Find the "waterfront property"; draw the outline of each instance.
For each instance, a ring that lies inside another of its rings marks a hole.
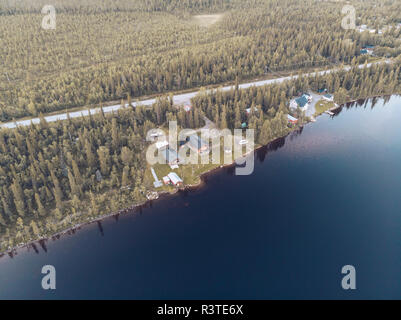
[[[328,94],[328,93],[324,95],[323,94],[323,99],[327,101],[332,102],[334,101],[334,96],[332,94]]]
[[[303,111],[307,111],[307,110],[309,106],[312,101],[312,97],[310,94],[304,93],[303,95],[299,97],[292,100],[290,104],[290,108],[292,109],[296,109],[299,108]]]
[[[288,122],[292,124],[296,124],[298,123],[298,119],[288,114],[287,116]]]
[[[167,177],[170,179],[171,183],[172,184],[177,187],[179,187],[183,186],[183,181],[176,173],[172,172],[170,173],[169,173]]]
[[[14,258],[6,254],[1,258],[0,299],[49,299],[49,291],[43,290],[40,284],[42,266],[57,261],[57,282],[63,285],[63,290],[52,290],[52,299],[203,299],[208,292],[211,299],[341,299],[350,294],[341,288],[341,266],[351,263],[361,270],[364,279],[369,279],[368,285],[362,285],[351,294],[358,299],[394,299],[401,296],[401,283],[399,242],[401,231],[399,227],[401,200],[399,196],[401,169],[400,111],[401,97],[395,96],[384,106],[383,99],[378,99],[373,107],[371,102],[355,103],[343,109],[333,120],[323,115],[315,125],[306,126],[294,139],[291,135],[259,150],[255,162],[255,173],[246,177],[234,176],[231,168],[220,169],[209,175],[203,188],[171,196],[163,196],[157,201],[124,214],[79,229],[57,240],[42,241],[34,247],[21,249]],[[327,194],[335,194],[338,201],[327,204]],[[171,171],[164,171],[155,166],[159,179]],[[386,131],[376,123],[387,123]],[[102,261],[94,268],[94,264],[84,262]],[[177,172],[187,185],[188,179]],[[120,270],[110,277],[110,270]],[[37,276],[32,275],[32,270],[38,270]],[[213,278],[220,281],[211,281],[211,270]],[[349,221],[345,229],[344,221]]]

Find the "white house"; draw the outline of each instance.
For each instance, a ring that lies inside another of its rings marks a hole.
[[[247,110],[246,108],[246,112],[248,115],[251,114],[252,108],[248,108]],[[253,109],[254,112],[257,112],[258,110],[257,106],[256,108],[255,106]]]
[[[299,108],[303,111],[307,111],[308,108],[311,101],[312,101],[312,97],[308,94],[303,94],[301,97],[294,99],[291,101],[290,106],[291,109],[295,109]]]
[[[183,181],[176,173],[172,172],[170,173],[169,173],[167,177],[169,178],[171,182],[174,186],[178,186],[178,187],[183,185]]]
[[[334,101],[334,96],[331,94],[325,94],[324,96],[323,94],[323,99],[327,101],[332,102]]]

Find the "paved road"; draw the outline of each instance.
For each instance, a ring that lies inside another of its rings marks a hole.
[[[296,74],[295,76],[291,76],[259,81],[255,82],[251,82],[239,85],[239,89],[245,89],[254,86],[261,86],[276,83],[281,83],[285,81],[298,78]],[[44,117],[47,122],[54,122],[60,120],[67,120],[67,115],[68,113],[70,118],[75,118],[83,116],[88,116],[88,109],[83,110],[67,113],[63,113]],[[14,128],[17,126],[29,126],[31,123],[36,124],[40,123],[40,118],[31,118],[33,119],[19,120],[15,122],[9,122],[0,125],[0,128]],[[174,95],[174,104],[185,104],[189,103],[191,99],[197,95],[199,91],[189,93]],[[342,70],[341,68],[335,68],[335,69],[320,71],[321,72],[305,73],[304,76],[308,76],[321,75]],[[128,105],[123,106],[119,104],[117,105],[103,107],[104,113],[109,113],[118,110],[123,107],[127,107]],[[150,106],[156,102],[156,99],[149,99],[133,103],[134,106],[140,105],[145,106]],[[101,108],[94,108],[89,110],[92,115],[100,112]],[[225,86],[227,87],[218,88],[223,91],[233,90],[234,86]],[[352,68],[347,66],[347,67],[342,68],[347,71]],[[373,64],[371,63],[366,66],[370,68]],[[359,68],[363,68],[365,66],[360,64]],[[216,89],[212,89],[205,92],[211,92]],[[389,64],[389,59],[384,62]],[[383,62],[377,62],[374,64],[381,63]]]

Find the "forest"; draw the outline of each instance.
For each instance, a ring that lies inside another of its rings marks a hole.
[[[390,28],[383,34],[360,33],[355,30],[344,30],[341,26],[343,2],[308,0],[303,1],[291,0],[159,0],[118,1],[106,0],[52,0],[57,13],[56,30],[45,30],[40,27],[44,16],[41,10],[46,1],[38,0],[0,0],[0,121],[5,122],[21,118],[81,107],[104,105],[112,101],[129,100],[144,96],[232,82],[239,77],[241,81],[258,77],[274,76],[276,72],[293,71],[302,69],[364,62],[368,58],[360,54],[360,48],[365,45],[375,45],[378,56],[395,57],[401,53],[400,29]],[[369,0],[352,2],[356,9],[358,25],[365,24],[373,27],[396,26],[400,21],[401,3],[394,0],[382,1]],[[219,13],[222,19],[209,26],[199,25],[193,15]]]
[[[336,100],[342,102],[372,96],[401,93],[401,58],[390,64],[382,64],[362,69],[355,66],[352,70],[312,77],[304,77],[278,84],[243,90],[236,88],[228,92],[202,93],[192,101],[194,108],[189,112],[175,106],[168,97],[160,99],[150,108],[140,107],[123,109],[114,114],[101,113],[84,118],[48,123],[43,119],[39,125],[0,130],[0,245],[2,250],[33,239],[50,235],[103,214],[114,212],[145,200],[145,192],[153,186],[144,184],[144,175],[147,168],[145,157],[146,134],[151,128],[165,128],[169,120],[176,120],[181,128],[197,128],[203,125],[201,116],[205,115],[212,119],[222,128],[237,128],[242,121],[248,121],[250,128],[256,129],[256,143],[263,145],[290,132],[285,116],[288,112],[288,99],[298,92],[308,89],[326,88],[336,93]],[[258,110],[248,116],[245,109],[254,105]]]

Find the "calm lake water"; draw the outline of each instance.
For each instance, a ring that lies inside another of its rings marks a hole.
[[[164,198],[138,213],[107,219],[100,224],[93,224],[60,239],[36,245],[36,249],[22,249],[12,258],[7,255],[0,258],[0,298],[60,298],[185,299],[202,298],[211,299],[338,298],[342,299],[365,298],[401,298],[401,97],[393,96],[388,102],[378,99],[349,106],[332,118],[324,114],[316,123],[306,126],[303,131],[278,141],[271,146],[258,151],[254,174],[247,176],[235,176],[229,167],[207,177],[205,186],[198,190]],[[49,264],[55,266],[57,274],[57,290],[44,292],[41,287],[41,267]],[[346,291],[341,288],[341,267],[349,264],[356,267],[356,290]]]

